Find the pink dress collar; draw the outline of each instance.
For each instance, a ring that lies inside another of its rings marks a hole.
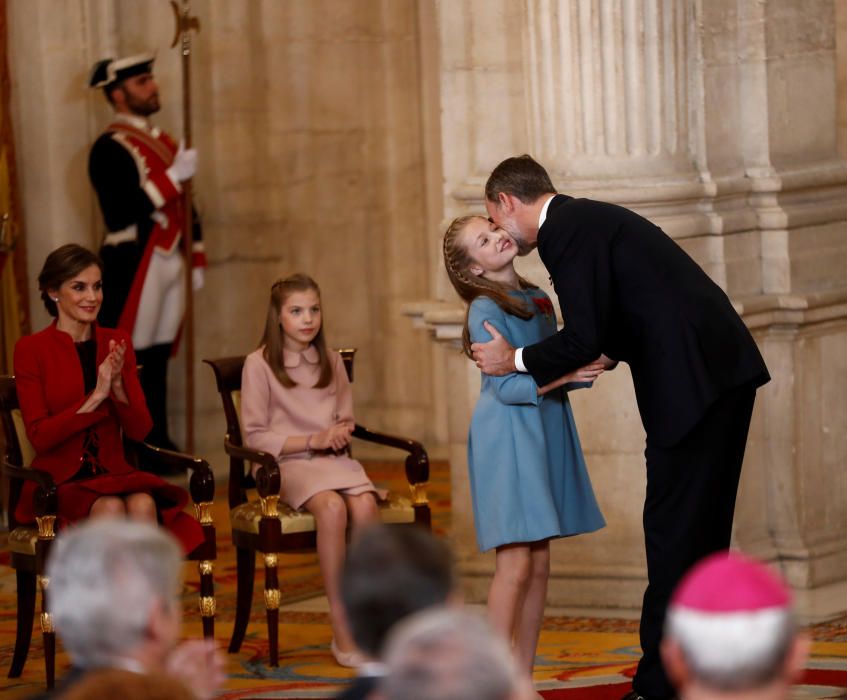
[[[319,363],[320,359],[319,353],[317,349],[314,345],[309,345],[308,348],[301,353],[288,350],[283,347],[283,363],[286,368],[294,368],[299,366],[304,359],[307,363],[315,365]]]

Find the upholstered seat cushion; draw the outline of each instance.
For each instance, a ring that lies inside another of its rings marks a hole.
[[[406,523],[413,523],[415,519],[415,513],[410,499],[391,493],[387,499],[379,503],[379,509],[381,520],[387,524]],[[237,507],[230,512],[232,529],[258,534],[262,513],[260,501],[254,500]],[[283,534],[315,531],[314,517],[308,512],[295,510],[283,503],[279,503],[278,510]]]
[[[36,545],[38,538],[38,530],[34,527],[25,527],[21,526],[16,528],[9,533],[8,540],[8,545],[11,552],[26,555],[35,556],[36,552]]]

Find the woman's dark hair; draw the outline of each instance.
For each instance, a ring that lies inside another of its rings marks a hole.
[[[71,279],[90,266],[95,265],[99,268],[102,274],[103,264],[99,256],[85,247],[74,243],[70,243],[57,248],[48,255],[38,277],[38,284],[42,300],[48,313],[55,318],[58,314],[57,305],[50,296],[49,290],[57,291],[65,281]]]

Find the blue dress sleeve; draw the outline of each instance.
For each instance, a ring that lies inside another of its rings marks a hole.
[[[542,398],[538,395],[536,382],[529,374],[516,372],[501,376],[483,375],[493,389],[496,398],[504,404],[517,405],[515,404],[538,405]],[[486,297],[479,297],[471,303],[468,319],[469,332],[472,342],[486,342],[491,340],[492,336],[483,326],[484,321],[489,321],[514,347],[517,343],[509,334],[506,319],[506,313],[492,300]]]

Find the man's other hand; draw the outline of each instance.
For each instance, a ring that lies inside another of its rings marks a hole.
[[[517,371],[514,360],[515,350],[496,329],[492,324],[485,320],[484,327],[492,336],[492,340],[485,343],[472,343],[471,348],[474,360],[483,373],[496,376],[506,375]]]

